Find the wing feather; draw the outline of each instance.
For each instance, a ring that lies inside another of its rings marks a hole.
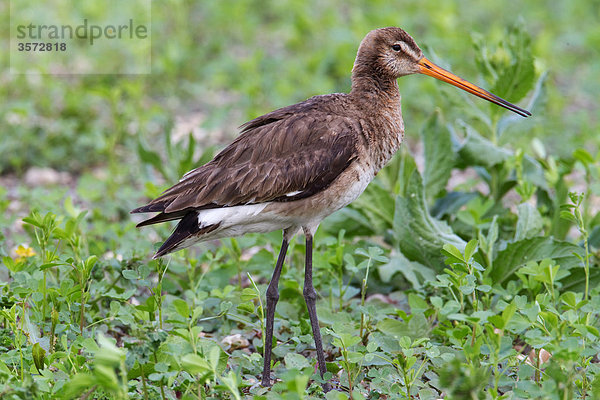
[[[330,185],[356,158],[360,125],[351,119],[328,112],[318,112],[308,100],[303,108],[292,110],[288,107],[267,114],[242,126],[242,134],[210,162],[186,174],[179,183],[168,189],[156,199],[132,212],[162,211],[166,214],[180,213],[184,210],[241,205],[273,201],[291,201],[310,196]]]

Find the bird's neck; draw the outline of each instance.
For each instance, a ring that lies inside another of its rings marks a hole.
[[[399,108],[400,102],[400,93],[398,90],[398,83],[395,77],[382,76],[375,71],[370,71],[356,66],[352,71],[352,89],[350,92],[350,96],[355,98],[357,103],[362,103],[366,109],[371,109],[375,111],[388,108]]]
[[[352,89],[349,96],[356,98],[357,103],[362,103],[369,108],[380,109],[382,106],[386,108],[390,107],[395,108],[400,102],[400,93],[398,90],[398,83],[395,78],[387,78],[374,75],[363,75],[352,73]]]
[[[373,68],[369,68],[356,63],[352,75],[352,89],[350,94],[358,108],[362,111],[362,116],[367,128],[363,133],[366,137],[368,142],[368,149],[372,163],[372,167],[375,172],[382,168],[392,157],[402,142],[404,130],[401,111],[401,99],[396,78],[383,75]]]
[[[352,85],[350,94],[355,97],[364,101],[380,103],[382,101],[388,103],[391,101],[399,101],[400,97],[397,80],[396,78],[390,76],[384,75],[370,67],[363,64],[356,63],[352,72]]]

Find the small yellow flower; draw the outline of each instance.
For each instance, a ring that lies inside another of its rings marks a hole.
[[[24,245],[19,245],[15,251],[15,252],[17,256],[16,260],[17,262],[21,262],[28,258],[32,257],[37,254],[35,252],[31,247]]]

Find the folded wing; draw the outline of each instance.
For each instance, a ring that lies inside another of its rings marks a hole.
[[[208,163],[186,174],[180,182],[146,205],[131,212],[159,212],[159,214],[139,224],[141,226],[182,218],[190,212],[203,209],[269,202],[279,202],[292,201],[308,197],[328,187],[356,158],[358,130],[356,123],[340,116],[316,112],[312,106],[309,112],[289,109],[300,105],[287,107],[262,116],[242,126],[242,134]]]

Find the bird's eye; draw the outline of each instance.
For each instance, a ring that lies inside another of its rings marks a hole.
[[[395,51],[400,51],[402,48],[400,44],[394,44],[393,46],[392,44],[392,49]]]

